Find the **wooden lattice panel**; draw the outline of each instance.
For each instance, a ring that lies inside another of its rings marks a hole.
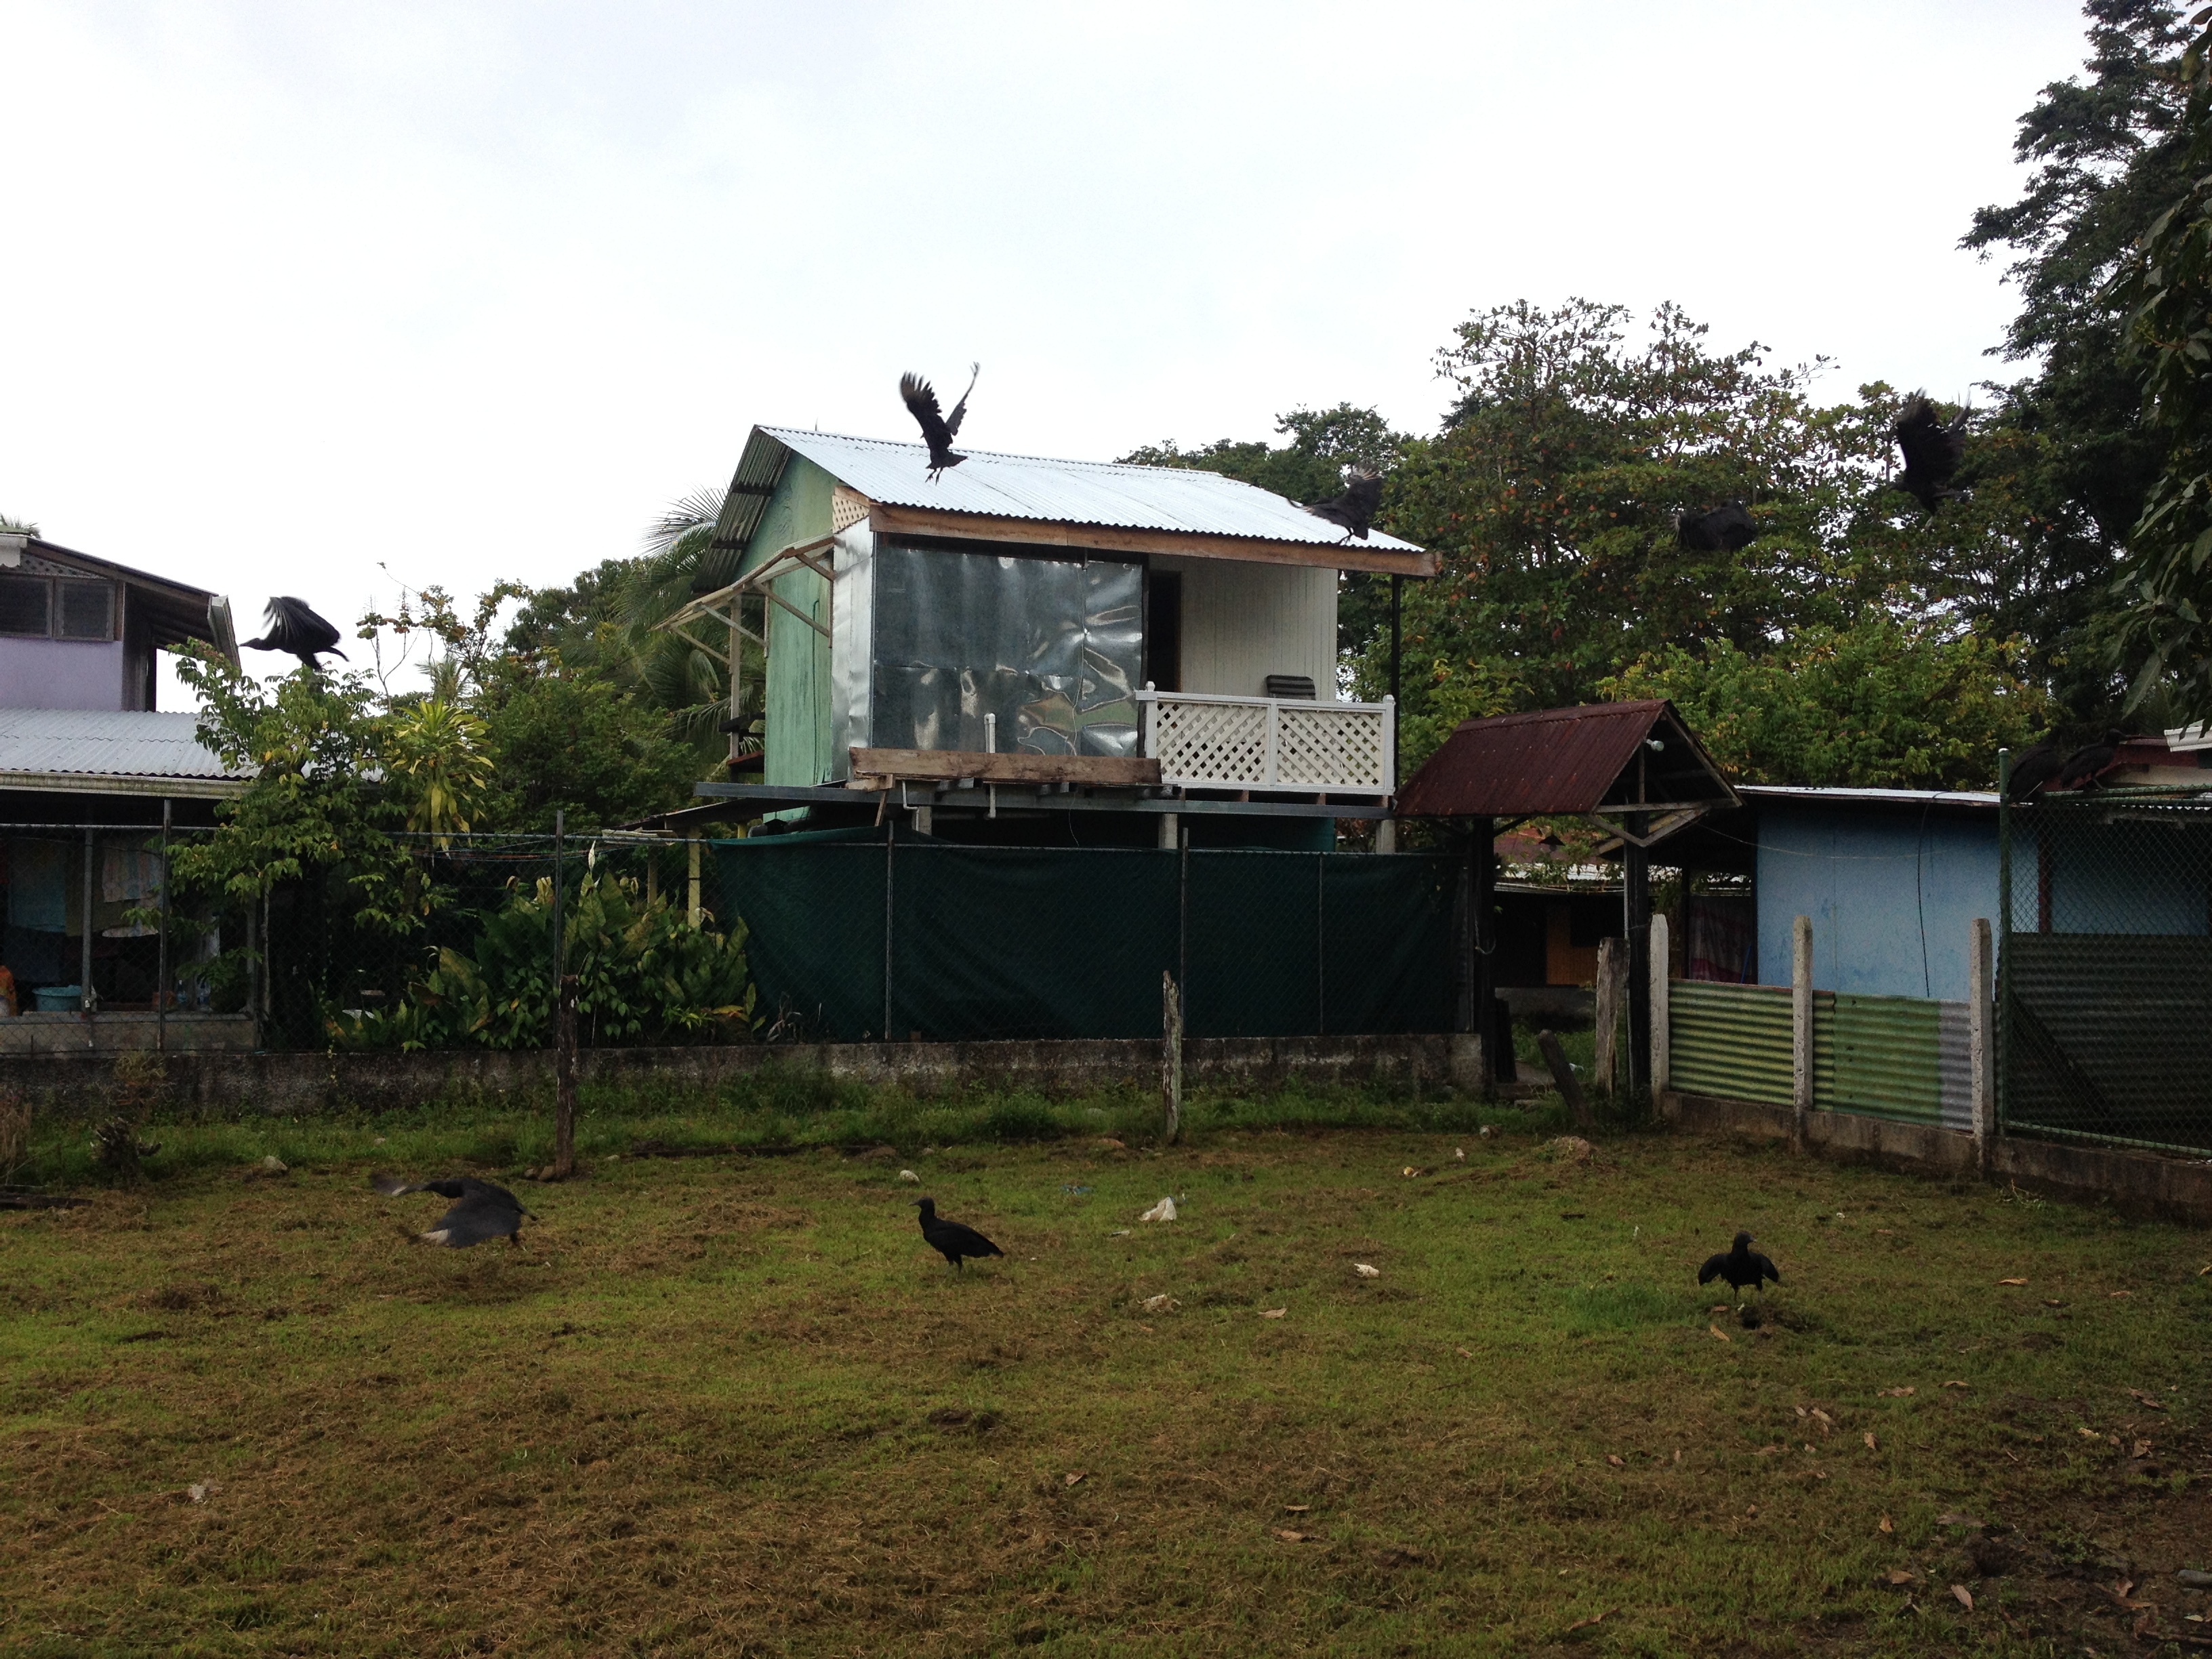
[[[1162,698],[1157,705],[1152,756],[1160,762],[1163,781],[1192,787],[1264,787],[1267,781],[1268,709],[1265,703],[1202,703],[1177,702]]]
[[[1280,786],[1316,788],[1375,789],[1389,787],[1384,774],[1386,724],[1383,716],[1366,711],[1285,703],[1277,705],[1279,726],[1274,781]]]

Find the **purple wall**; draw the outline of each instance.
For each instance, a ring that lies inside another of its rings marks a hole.
[[[0,638],[0,708],[121,711],[132,706],[127,692],[125,647],[123,642]]]

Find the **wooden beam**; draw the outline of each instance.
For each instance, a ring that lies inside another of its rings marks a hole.
[[[898,780],[918,781],[974,778],[988,783],[1074,783],[1105,787],[1138,787],[1158,784],[1159,762],[1152,758],[1048,755],[1023,752],[927,751],[854,746],[850,752],[855,788],[882,788]]]
[[[869,528],[879,534],[919,535],[1003,544],[1007,543],[1378,572],[1425,577],[1437,573],[1437,555],[1425,550],[1400,550],[1346,544],[1306,543],[1215,534],[1062,523],[877,504],[869,510]]]

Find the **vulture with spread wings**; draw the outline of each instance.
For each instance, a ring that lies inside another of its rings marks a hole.
[[[1905,461],[1904,471],[1893,486],[1913,496],[1932,515],[1945,500],[1966,499],[1970,493],[1952,486],[1965,454],[1966,416],[1964,412],[1949,426],[1943,425],[1932,401],[1917,393],[1908,400],[1892,429]]]
[[[980,374],[980,364],[971,364],[971,382],[948,418],[941,414],[937,396],[929,382],[912,372],[901,376],[900,391],[903,403],[920,427],[931,456],[927,476],[934,482],[944,469],[957,465],[966,458],[951,448],[963,422],[967,400]]]
[[[1364,467],[1353,467],[1349,473],[1343,493],[1331,500],[1307,505],[1305,510],[1346,530],[1346,541],[1354,537],[1367,540],[1381,502],[1384,478],[1379,471]]]
[[[524,1218],[536,1219],[508,1189],[465,1176],[412,1183],[395,1176],[378,1175],[371,1177],[374,1190],[390,1198],[426,1191],[455,1201],[433,1228],[415,1235],[422,1241],[456,1249],[468,1248],[503,1236],[518,1246],[520,1221]]]
[[[270,599],[264,614],[264,635],[241,642],[244,647],[294,654],[309,668],[319,668],[318,655],[325,652],[344,659],[345,653],[338,648],[339,630],[299,599],[286,595]]]

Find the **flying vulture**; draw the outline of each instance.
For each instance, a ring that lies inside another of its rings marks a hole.
[[[1741,501],[1733,501],[1695,517],[1679,513],[1674,518],[1679,542],[1685,551],[1737,553],[1758,537],[1758,526]]]
[[[1697,1275],[1701,1285],[1720,1277],[1738,1291],[1748,1287],[1756,1293],[1762,1290],[1764,1279],[1779,1283],[1779,1272],[1767,1256],[1750,1249],[1754,1237],[1747,1231],[1738,1231],[1735,1237],[1732,1249],[1708,1257]]]
[[[1904,456],[1905,470],[1893,486],[1915,497],[1927,513],[1934,514],[1944,500],[1966,499],[1969,492],[1951,487],[1964,457],[1966,417],[1964,412],[1952,426],[1943,426],[1932,402],[1923,394],[1913,395],[1893,426],[1893,434]]]
[[[1346,529],[1346,536],[1341,539],[1367,539],[1381,501],[1383,481],[1381,472],[1364,467],[1352,468],[1343,494],[1328,501],[1308,505],[1304,510]]]
[[[963,1269],[963,1257],[1003,1256],[1004,1251],[983,1236],[963,1224],[938,1218],[933,1197],[925,1197],[915,1201],[919,1211],[921,1229],[927,1243],[944,1255],[957,1270]]]
[[[966,458],[951,448],[963,422],[967,400],[980,374],[980,364],[971,364],[971,382],[948,418],[942,416],[935,392],[928,381],[909,372],[900,378],[900,391],[902,400],[920,427],[930,453],[928,476],[934,482],[944,469],[957,465]]]
[[[243,647],[290,653],[311,668],[319,668],[318,655],[326,652],[343,659],[345,654],[337,646],[339,631],[301,599],[285,595],[270,599],[264,614],[264,635],[244,641]]]
[[[433,1228],[415,1236],[423,1241],[455,1249],[466,1248],[503,1236],[517,1246],[521,1219],[536,1219],[511,1192],[502,1187],[464,1176],[410,1183],[396,1176],[372,1176],[371,1183],[375,1191],[389,1198],[427,1191],[455,1201]]]

